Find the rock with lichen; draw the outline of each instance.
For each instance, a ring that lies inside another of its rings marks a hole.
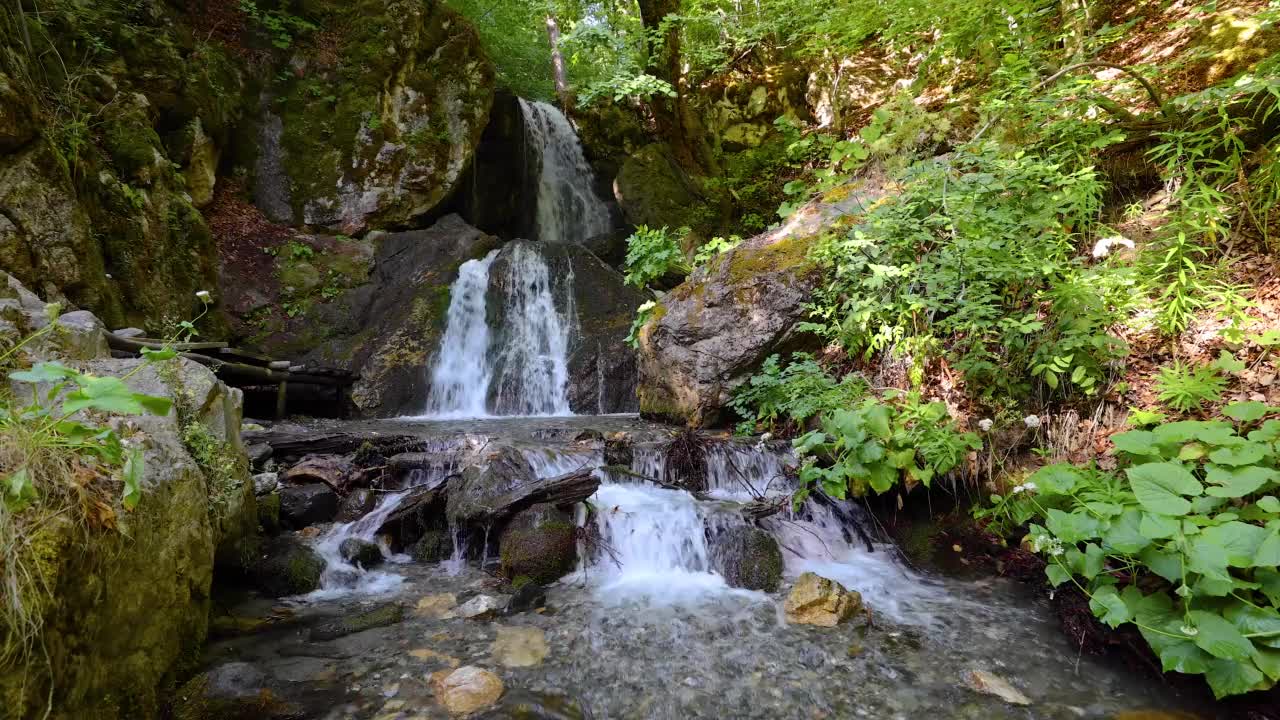
[[[523,578],[539,584],[552,583],[573,569],[577,560],[575,529],[572,517],[566,512],[550,505],[539,504],[522,511],[514,516],[502,533],[499,542],[499,555],[503,574],[509,578]]]
[[[804,624],[822,627],[833,627],[850,619],[863,606],[859,592],[849,590],[837,582],[807,571],[798,578],[784,604],[784,609],[787,621],[793,624]]]

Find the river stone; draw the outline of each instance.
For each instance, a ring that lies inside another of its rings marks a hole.
[[[546,604],[546,589],[541,585],[531,580],[517,585],[511,597],[503,611],[503,615],[511,615],[534,610]]]
[[[1015,688],[1006,680],[995,674],[981,670],[972,670],[967,676],[967,683],[970,688],[977,692],[997,697],[1012,705],[1024,706],[1032,704],[1030,699],[1020,691]]]
[[[286,527],[297,529],[333,520],[338,510],[338,497],[332,488],[322,483],[282,487],[279,492],[281,499],[281,521]]]
[[[475,620],[483,620],[492,619],[505,607],[505,603],[495,597],[481,594],[474,597],[454,609],[453,614],[458,617]]]
[[[712,541],[712,556],[715,569],[723,575],[727,583],[732,587],[773,592],[777,590],[781,581],[783,566],[782,553],[775,538],[764,530],[749,526],[736,526],[728,529],[716,535]]]
[[[411,557],[418,562],[429,563],[436,563],[450,558],[453,553],[452,538],[447,530],[427,530],[413,545],[410,550]]]
[[[173,720],[209,720],[214,717],[223,720],[272,720],[296,717],[300,709],[284,700],[275,693],[267,676],[255,666],[244,662],[230,662],[218,666],[191,679],[173,695]]]
[[[499,551],[502,574],[514,580],[521,578],[543,585],[551,583],[573,570],[576,562],[575,526],[571,514],[547,504],[538,504],[518,513],[502,532],[499,543]]]
[[[335,521],[342,523],[353,522],[362,518],[374,510],[377,503],[377,494],[370,488],[358,488],[351,491],[340,501],[339,508]]]
[[[433,676],[434,685],[436,696],[449,712],[458,715],[470,714],[491,706],[500,699],[504,690],[503,684],[499,677],[492,672],[473,666],[464,666],[448,672],[442,671]]]
[[[279,486],[278,473],[272,472],[266,472],[253,475],[254,490],[256,495],[267,495],[275,492]],[[252,446],[255,447],[263,447],[261,446]]]
[[[385,560],[381,550],[377,544],[357,538],[348,538],[340,544],[339,551],[342,558],[351,565],[367,570],[379,565]]]
[[[521,688],[513,688],[503,698],[501,705],[482,717],[486,720],[585,720],[590,716],[571,700],[562,695],[535,692]]]
[[[263,546],[262,556],[250,565],[249,572],[251,580],[256,587],[268,595],[275,597],[304,594],[319,588],[321,575],[326,565],[325,561],[310,547],[287,534],[267,541]]]
[[[419,599],[415,607],[415,614],[425,617],[437,619],[447,619],[455,616],[453,611],[457,604],[457,597],[452,593],[441,593],[423,596]]]
[[[496,626],[496,637],[491,646],[490,650],[493,660],[506,667],[531,667],[539,665],[549,653],[544,631],[536,627],[520,626]]]
[[[839,583],[807,571],[798,578],[784,604],[784,609],[787,621],[793,624],[805,624],[823,627],[833,627],[851,618],[861,607],[862,601],[859,593],[847,589]]]
[[[390,603],[311,628],[309,639],[314,642],[324,642],[367,630],[394,625],[404,620],[404,607],[396,603]]]
[[[877,187],[859,185],[839,190],[797,211],[782,226],[751,239],[696,270],[683,283],[661,298],[639,335],[639,398],[641,414],[683,424],[708,427],[723,420],[723,412],[737,388],[746,382],[768,356],[802,346],[809,339],[797,337],[795,326],[808,318],[813,293],[824,278],[822,270],[809,254],[817,238],[850,225],[880,193]]]

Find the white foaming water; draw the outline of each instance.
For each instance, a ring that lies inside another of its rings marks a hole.
[[[592,498],[602,545],[601,552],[594,566],[583,574],[597,582],[597,592],[604,601],[615,603],[644,600],[658,604],[683,604],[730,593],[763,600],[763,594],[729,588],[721,574],[714,572],[706,534],[706,519],[697,501],[689,493],[661,488],[646,484],[603,484]]]
[[[540,160],[537,207],[537,239],[550,242],[579,242],[611,231],[611,222],[608,209],[593,190],[593,173],[585,158],[581,144],[571,124],[559,109],[549,104],[521,99],[520,104],[531,146],[538,149]]]
[[[761,445],[754,446],[735,442],[716,443],[707,448],[705,456],[707,492],[710,497],[746,502],[759,497],[775,497],[788,494],[794,489],[785,471],[785,467],[793,460],[790,450],[780,451]]]
[[[564,313],[557,309],[553,284],[547,264],[532,242],[515,241],[502,251],[509,254],[507,294],[502,314],[504,325],[501,345],[492,353],[491,374],[498,414],[529,416],[563,416],[572,414],[568,400],[568,353],[571,332],[577,320],[572,301],[572,277],[563,278],[560,284]]]
[[[432,374],[427,411],[428,416],[439,418],[482,417],[487,416],[486,397],[491,375],[491,367],[487,359],[490,345],[490,334],[487,322],[487,294],[490,267],[499,253],[495,250],[482,259],[464,262],[459,269],[459,276],[452,286],[446,328]]]
[[[310,600],[327,599],[352,594],[380,594],[395,589],[404,579],[399,575],[381,570],[363,570],[349,563],[342,557],[340,549],[343,542],[353,538],[371,542],[376,541],[376,532],[411,492],[405,490],[383,496],[373,511],[356,521],[335,525],[315,543],[314,550],[327,562],[321,577],[320,588],[305,597]],[[384,557],[393,562],[407,562],[406,557],[392,555],[383,544],[379,543]]]

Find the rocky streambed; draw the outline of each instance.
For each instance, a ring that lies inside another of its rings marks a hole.
[[[274,441],[281,463],[302,461],[287,454],[322,437],[414,437],[429,447],[467,449],[461,465],[490,459],[484,477],[495,480],[491,458],[517,449],[534,471],[522,484],[563,476],[566,467],[612,465],[593,474],[599,485],[578,512],[573,566],[559,579],[516,577],[508,566],[509,528],[496,524],[478,536],[455,514],[454,553],[415,561],[396,538],[365,533],[384,555],[374,570],[352,561],[353,577],[328,577],[317,592],[273,598],[256,589],[222,593],[201,673],[180,691],[177,718],[349,718],[389,720],[475,716],[502,718],[1146,718],[1188,709],[1187,702],[1143,678],[1078,653],[1046,610],[1019,585],[1003,580],[964,581],[929,576],[905,567],[890,544],[867,544],[845,507],[805,508],[757,517],[747,507],[784,491],[745,492],[742,483],[763,487],[777,471],[785,474],[786,454],[766,445],[706,439],[702,485],[691,492],[672,482],[660,452],[674,432],[626,417],[581,419],[359,424],[277,429],[256,437]],[[290,541],[318,548],[351,525],[336,522],[284,534]],[[726,561],[726,536],[734,546],[776,543],[779,575],[771,575],[771,552],[737,553]],[[450,484],[470,471],[456,467],[440,471]],[[385,511],[388,496],[414,492],[397,487],[375,504]],[[423,488],[440,481],[426,472],[415,477]],[[629,458],[632,476],[621,472],[616,461]],[[744,531],[765,537],[744,542]]]

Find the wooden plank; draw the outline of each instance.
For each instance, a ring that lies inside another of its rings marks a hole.
[[[229,346],[226,342],[175,343],[166,344],[152,341],[142,341],[134,339],[122,338],[111,333],[104,333],[110,347],[114,349],[127,350],[140,353],[142,349],[162,350],[168,348],[180,352],[186,352],[200,350],[219,350]]]

